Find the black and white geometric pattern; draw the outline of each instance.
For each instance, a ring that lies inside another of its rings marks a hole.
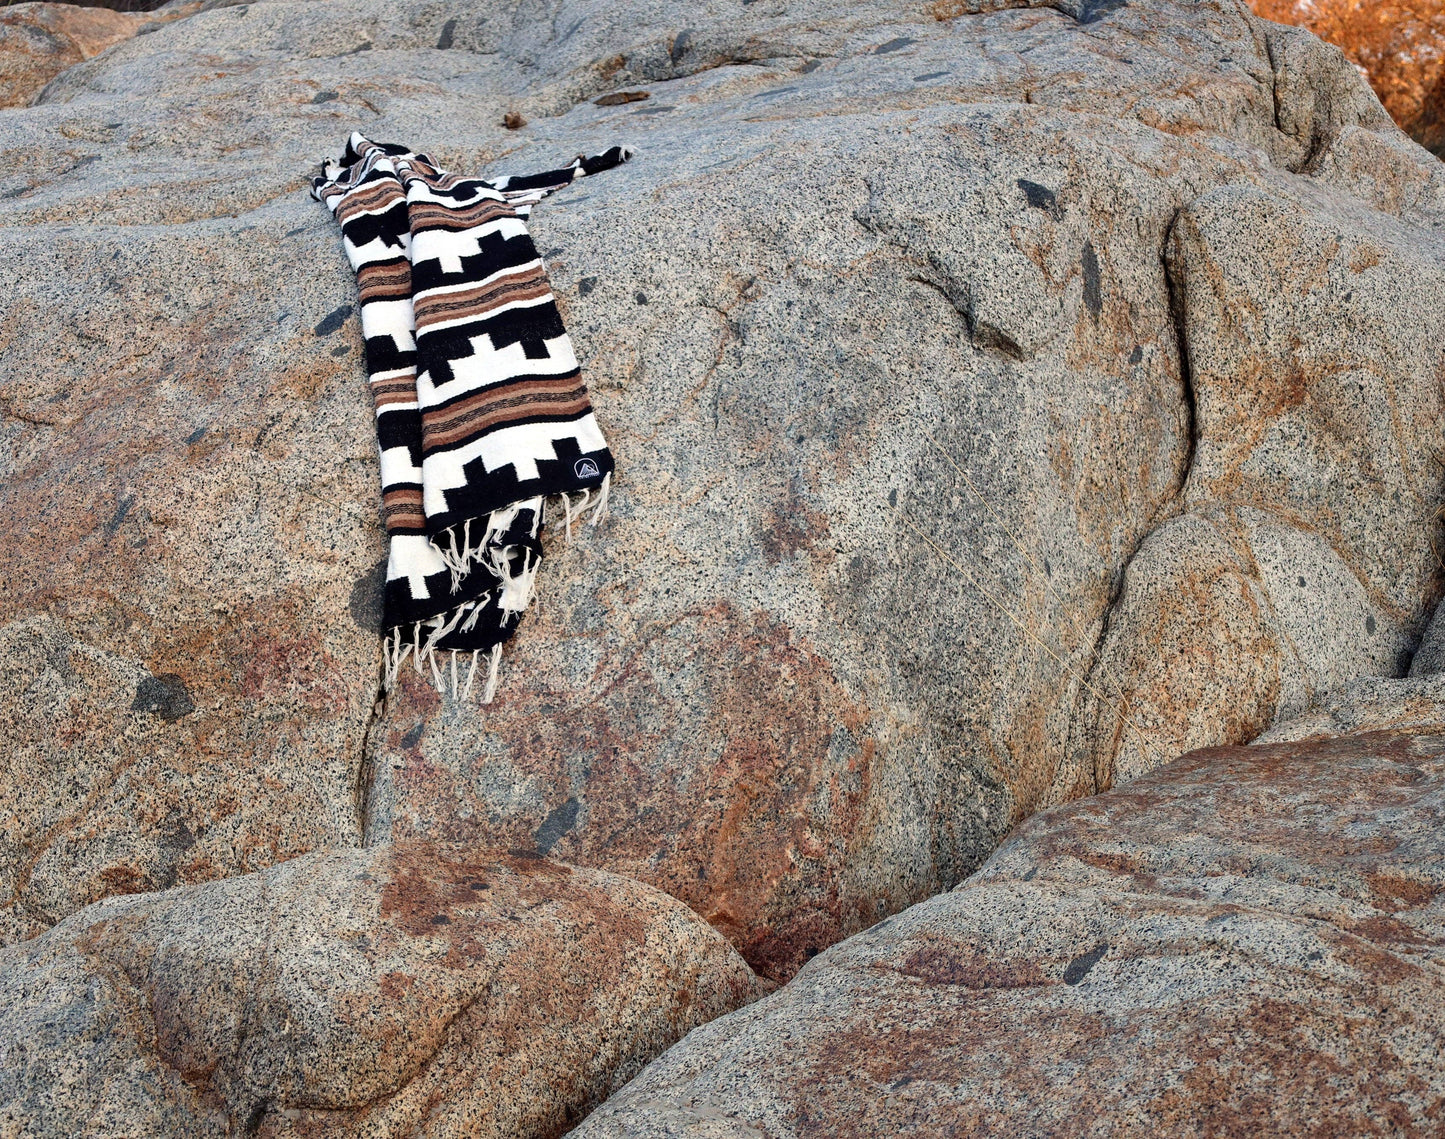
[[[468,694],[481,656],[488,662],[484,703],[493,698],[500,652],[533,596],[548,499],[563,513],[568,530],[581,509],[599,519],[605,510],[614,462],[596,420],[543,264],[525,225],[533,205],[576,179],[618,165],[631,155],[620,146],[543,174],[487,181],[446,173],[421,154],[353,134],[340,161],[325,164],[311,191],[338,217],[348,259],[357,273],[369,377],[375,407],[385,521],[390,543],[384,610],[388,688],[407,659],[456,690],[460,655]]]

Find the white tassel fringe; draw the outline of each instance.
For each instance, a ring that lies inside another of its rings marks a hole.
[[[520,548],[521,568],[513,567],[520,547],[498,545],[501,535],[511,528],[521,510],[533,510],[534,522],[530,536],[537,537],[545,523],[549,501],[537,498],[491,513],[474,543],[470,518],[431,544],[451,572],[453,592],[476,565],[482,564],[503,583],[497,602],[503,611],[503,620],[516,622],[528,607],[539,603],[536,585],[542,559],[529,548]],[[471,632],[494,595],[491,591],[446,613],[393,630],[383,640],[383,687],[388,692],[396,687],[408,654],[419,677],[429,672],[438,692],[450,691],[453,700],[458,699],[458,650],[439,649],[439,641],[452,631]],[[574,520],[596,526],[607,514],[610,492],[610,472],[597,488],[556,496],[563,510],[565,539],[570,544]],[[497,643],[491,650],[473,650],[459,699],[469,699],[482,656],[486,658],[486,675],[480,703],[492,704],[498,684],[502,645]],[[451,655],[444,674],[436,658],[441,651]]]

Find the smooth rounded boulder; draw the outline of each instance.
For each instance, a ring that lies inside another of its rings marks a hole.
[[[427,842],[303,856],[254,875],[97,903],[23,945],[0,949],[0,1128],[5,1135],[310,1136],[550,1137],[559,1134],[651,1058],[693,1028],[759,995],[761,985],[726,941],[679,903],[633,881],[541,860]]]

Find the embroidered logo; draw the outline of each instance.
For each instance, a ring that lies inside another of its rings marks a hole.
[[[577,478],[594,478],[600,476],[600,471],[595,461],[589,458],[581,458],[574,465],[574,472]]]

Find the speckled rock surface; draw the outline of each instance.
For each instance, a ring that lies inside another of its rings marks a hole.
[[[384,551],[375,520],[375,450],[368,412],[353,385],[361,356],[349,305],[331,298],[349,288],[345,266],[332,264],[330,235],[291,235],[275,221],[198,224],[180,238],[165,226],[87,226],[38,238],[34,226],[0,229],[0,241],[24,262],[23,283],[5,301],[0,330],[7,365],[0,383],[0,467],[5,471],[0,611],[0,877],[7,940],[33,934],[96,898],[245,872],[320,846],[358,845],[360,750],[375,698],[378,620],[373,571]]]
[[[1300,32],[1278,29],[1275,55],[1242,9],[1134,6],[1083,25],[1055,11],[1005,12],[881,31],[847,57],[797,64],[743,102],[726,67],[653,89],[646,111],[620,116],[641,148],[638,167],[586,187],[589,202],[617,203],[605,243],[593,245],[568,197],[538,215],[623,468],[614,521],[552,561],[543,605],[508,658],[501,698],[482,718],[409,683],[371,735],[368,835],[473,833],[634,874],[683,898],[731,936],[756,968],[782,979],[818,948],[966,875],[1017,817],[1165,761],[1191,746],[1245,740],[1346,676],[1402,670],[1433,586],[1438,471],[1428,465],[1440,434],[1438,170],[1401,139],[1345,61]],[[1210,579],[1227,555],[1240,602],[1210,601],[1166,628],[1137,596],[1173,573],[1188,585]],[[1355,323],[1380,330],[1341,362],[1299,344],[1356,342]],[[1287,638],[1322,614],[1333,639],[1299,649]],[[675,168],[638,211],[639,183],[657,162]],[[1112,121],[1116,84],[1150,93]],[[1215,327],[1242,304],[1263,308],[1249,328]],[[907,106],[908,132],[881,130],[880,113]],[[1411,178],[1373,181],[1386,163],[1414,164]],[[759,157],[735,167],[723,157],[747,145]],[[1295,377],[1284,398],[1274,389],[1276,367]],[[1137,733],[1120,727],[1120,689]],[[944,563],[914,525],[960,563]],[[1282,130],[1269,107],[1286,91]],[[1387,387],[1398,414],[1376,411]],[[1161,566],[1153,552],[1181,532]]]
[[[1111,778],[1130,778],[1179,748],[1247,740],[1356,676],[1403,676],[1421,634],[1421,600],[1438,588],[1440,557],[1417,537],[1436,532],[1431,506],[1442,475],[1438,448],[1444,371],[1438,339],[1445,327],[1445,247],[1390,219],[1319,199],[1307,187],[1298,197],[1232,185],[1195,199],[1175,223],[1166,255],[1188,347],[1196,443],[1183,496],[1186,512],[1152,532],[1130,565],[1093,674],[1111,697],[1116,678],[1137,731],[1101,730],[1119,719],[1113,704],[1099,710],[1086,769]],[[1396,289],[1406,278],[1431,285],[1418,291]],[[1208,650],[1198,634],[1210,629]]]
[[[563,0],[503,13],[446,0],[261,2],[180,18],[61,74],[34,108],[4,113],[0,235],[26,269],[0,315],[4,426],[0,617],[29,654],[7,699],[23,732],[7,751],[44,793],[15,794],[1,859],[19,937],[106,892],[228,874],[320,845],[425,835],[537,851],[641,878],[693,906],[771,978],[784,978],[813,952],[965,877],[1019,818],[1200,745],[1245,739],[1351,672],[1396,673],[1435,599],[1429,549],[1440,478],[1394,466],[1439,452],[1439,283],[1445,172],[1402,135],[1344,57],[1304,32],[1261,23],[1237,0],[1024,6],[816,1],[676,5]],[[357,126],[473,172],[533,170],[620,141],[637,146],[637,160],[544,202],[533,225],[621,467],[610,521],[552,556],[491,708],[453,703],[412,679],[369,727],[378,658],[368,592],[380,551],[376,478],[348,276],[330,218],[301,192],[311,165]],[[1148,600],[1171,573],[1211,595],[1173,624],[1191,682],[1159,681]],[[1339,661],[1285,643],[1300,615],[1319,611]],[[610,90],[647,91],[649,99],[601,108],[589,100]],[[1258,416],[1258,435],[1240,438],[1234,403]],[[1378,390],[1393,393],[1395,421],[1379,422]]]
[[[26,944],[0,951],[0,1132],[13,1139],[59,1136],[306,1136],[551,1137],[687,1030],[756,996],[758,982],[725,940],[679,903],[633,881],[540,860],[416,843],[306,856],[250,876],[96,904]]]
[[[1438,0],[1250,0],[1251,6],[1260,15],[1271,20],[1305,27],[1325,40],[1342,48],[1350,59],[1365,72],[1384,105],[1404,129],[1417,141],[1439,154],[1445,151],[1445,4]]]
[[[7,5],[0,9],[0,108],[26,106],[52,78],[68,68],[135,34],[150,19],[142,15],[68,4],[27,2]]]
[[[1426,677],[1445,672],[1445,608],[1437,606],[1418,649],[1412,659],[1409,673],[1410,677]]]
[[[1037,815],[960,888],[919,905],[823,953],[778,993],[690,1034],[590,1117],[575,1133],[580,1139],[1004,1134],[1070,1136],[1368,1135],[1423,1136],[1439,1133],[1445,1098],[1445,736],[1378,733],[1322,741],[1200,751],[1102,796]]]
[[[1360,678],[1316,698],[1302,714],[1260,735],[1254,743],[1289,742],[1374,731],[1433,731],[1445,724],[1445,674],[1418,675],[1412,674],[1408,679]]]

